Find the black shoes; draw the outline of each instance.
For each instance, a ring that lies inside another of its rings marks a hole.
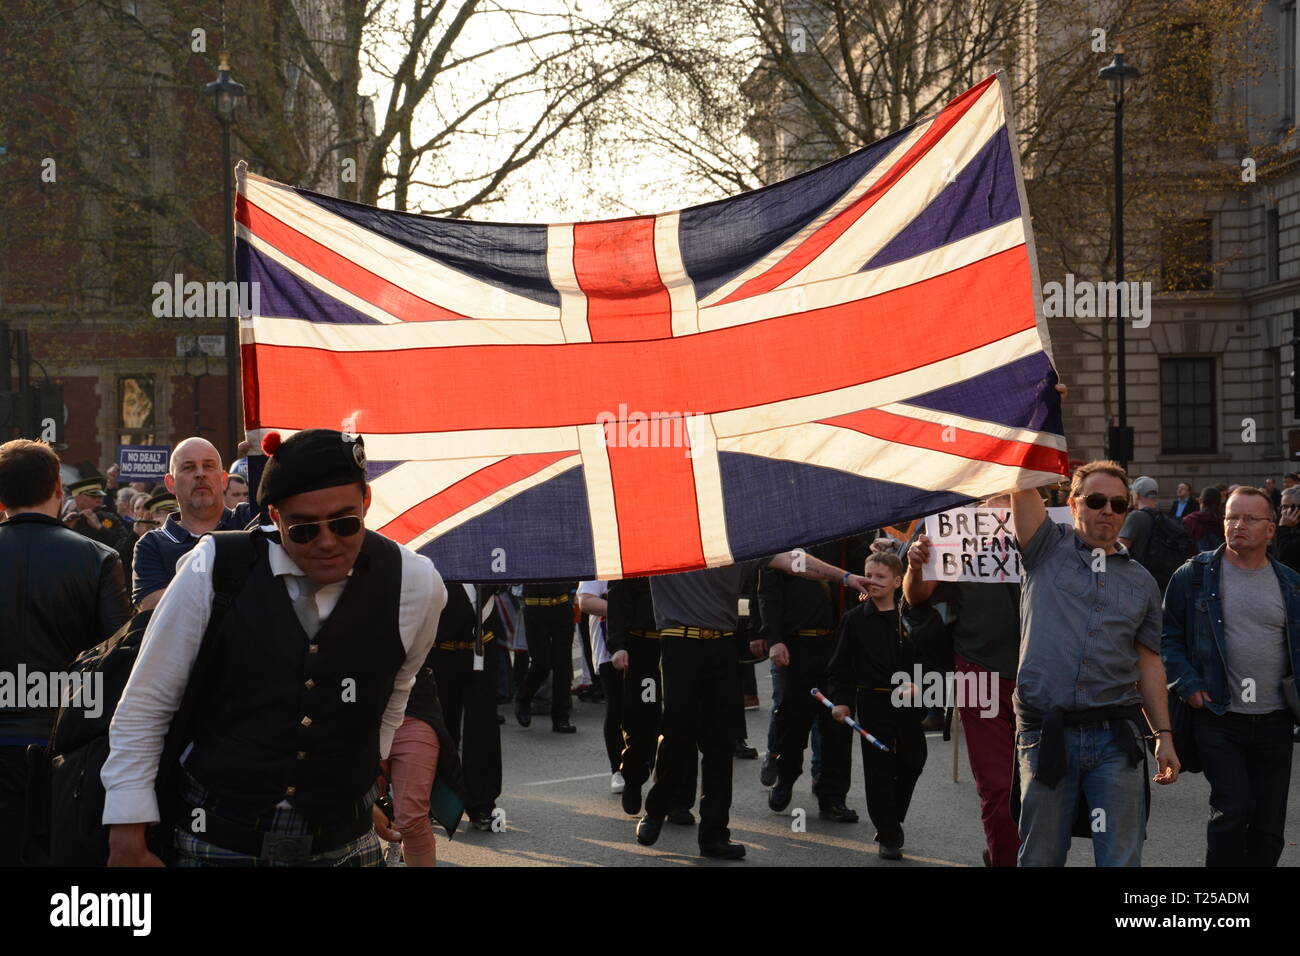
[[[695,823],[695,819],[692,813],[687,809],[679,808],[668,811],[667,822],[680,826],[693,826]]]
[[[903,859],[902,848],[897,846],[881,843],[878,851],[880,858],[895,861]]]
[[[777,778],[777,761],[776,756],[769,752],[764,757],[760,769],[760,782],[762,786],[771,788],[776,782]]]
[[[769,792],[768,797],[768,801],[770,809],[775,812],[784,812],[790,803],[792,798],[792,786],[778,782]]]
[[[738,860],[744,858],[746,850],[745,845],[726,841],[709,844],[700,844],[700,855],[705,857],[721,859]]]
[[[575,734],[578,729],[566,719],[553,723],[552,729],[554,733],[571,734]]]
[[[758,759],[758,753],[756,749],[748,745],[746,740],[741,739],[736,742],[734,756],[739,759]]]
[[[468,815],[471,827],[475,830],[482,831],[491,831],[492,827],[493,817],[490,812],[486,813],[470,811]]]
[[[518,700],[515,701],[515,716],[520,726],[526,728],[530,726],[531,722],[531,714],[529,704]]]
[[[638,823],[636,829],[636,839],[641,845],[651,846],[658,840],[663,824],[663,818],[653,818],[647,813]]]
[[[642,805],[641,785],[633,785],[625,782],[625,788],[621,796],[622,807],[625,813],[629,815],[636,815],[640,813]]]
[[[856,811],[846,806],[842,803],[821,806],[819,813],[820,819],[841,823],[859,823],[859,816]]]

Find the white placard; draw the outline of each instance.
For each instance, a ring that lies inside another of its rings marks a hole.
[[[925,532],[931,541],[931,557],[924,567],[924,580],[934,580],[987,583],[1019,582],[1021,575],[1020,559],[1010,508],[962,507],[927,517]],[[1047,508],[1048,520],[1058,523],[1072,524],[1072,518],[1068,507]]]

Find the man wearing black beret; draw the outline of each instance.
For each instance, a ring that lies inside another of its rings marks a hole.
[[[282,441],[272,432],[262,442],[269,457],[257,495],[279,532],[225,532],[250,535],[256,557],[250,574],[216,629],[192,720],[192,747],[183,760],[182,799],[203,828],[175,828],[174,839],[180,866],[381,865],[381,853],[371,823],[379,787],[376,779],[403,718],[411,685],[433,642],[447,593],[432,562],[363,527],[372,494],[366,482],[364,445],[360,436],[313,428]],[[140,654],[111,725],[109,757],[101,774],[107,791],[103,822],[110,825],[110,865],[159,865],[145,845],[145,828],[161,819],[154,787],[163,739],[186,690],[212,609],[215,542],[208,536],[182,558],[146,630]]]

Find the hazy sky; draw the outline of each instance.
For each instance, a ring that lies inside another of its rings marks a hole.
[[[572,127],[528,166],[516,172],[499,194],[501,201],[470,210],[468,218],[496,221],[539,222],[598,219],[671,210],[718,198],[721,194],[686,175],[681,160],[663,151],[634,147],[620,136],[617,114],[599,132],[587,166],[581,151],[582,131]],[[460,55],[502,44],[519,29],[533,32],[555,24],[548,19],[571,5],[583,16],[598,18],[607,7],[605,0],[515,0],[510,5],[517,14],[509,18],[498,9],[474,16],[456,46]],[[458,139],[459,150],[451,158],[438,157],[441,167],[434,173],[426,163],[421,178],[445,179],[482,171],[491,165],[491,149],[504,141],[494,136],[501,128],[532,121],[540,106],[537,98],[522,97],[498,104],[495,114],[484,114],[476,129],[483,148],[473,150],[473,138]],[[476,101],[480,90],[520,65],[521,50],[487,57],[441,82],[419,114],[419,131],[429,136],[447,116],[455,115],[458,105]],[[462,184],[443,191],[421,186],[412,189],[410,204],[443,205],[472,193],[471,187]],[[374,95],[378,115],[386,108],[389,86],[387,78],[367,68],[362,91]],[[397,63],[400,39],[379,46],[395,50],[381,57],[387,64]],[[638,102],[645,106],[647,93],[642,87]]]

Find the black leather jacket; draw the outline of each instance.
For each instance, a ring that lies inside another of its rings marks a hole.
[[[77,655],[112,635],[131,615],[120,557],[113,549],[76,533],[53,518],[37,513],[23,513],[0,523],[0,671],[15,675],[20,664],[29,672],[66,671]],[[0,707],[0,735],[17,733],[48,723],[55,711],[34,712]]]

